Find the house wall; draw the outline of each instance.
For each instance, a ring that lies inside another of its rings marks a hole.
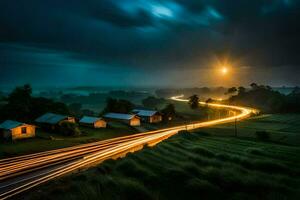
[[[140,126],[140,119],[136,117],[133,118],[129,121],[129,125],[132,126]]]
[[[75,123],[76,122],[74,117],[68,117],[68,118],[63,121],[66,121],[71,123]]]
[[[136,117],[135,117],[130,120],[119,119],[111,118],[106,118],[107,121],[113,121],[125,123],[131,126],[140,126],[140,119]]]
[[[23,125],[25,126],[20,126],[10,130],[11,134],[12,140],[19,139],[34,137],[35,137],[35,127],[33,126],[27,125]],[[22,127],[26,127],[26,134],[23,134],[22,131]]]
[[[96,121],[94,124],[94,127],[97,128],[106,128],[107,123],[103,120],[98,120],[100,121]]]
[[[162,121],[162,116],[160,115],[154,115],[150,117],[149,120],[150,123],[157,123]]]
[[[100,120],[94,123],[79,123],[83,126],[84,126],[96,128],[106,128],[107,124],[104,120]]]

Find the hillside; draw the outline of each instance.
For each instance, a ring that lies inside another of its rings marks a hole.
[[[241,134],[247,127],[255,129],[254,123],[267,123],[264,116],[260,122],[258,118],[240,123],[245,128],[239,128],[239,138],[221,135],[222,130],[233,132],[232,125],[223,125],[223,128],[216,127],[200,130],[191,134],[184,133],[175,136],[163,142],[152,148],[146,148],[139,152],[129,155],[124,159],[106,161],[98,166],[83,172],[58,179],[26,194],[27,199],[145,199],[199,199],[199,197],[207,199],[299,199],[300,171],[300,145],[288,144],[289,139],[283,143],[272,139],[273,135],[271,133],[271,141],[266,142],[258,141],[256,138]],[[284,124],[288,116],[269,116],[271,121],[276,118]],[[293,133],[285,131],[287,139]],[[299,129],[292,131],[299,134]],[[268,128],[264,126],[266,130],[271,128],[270,123]]]

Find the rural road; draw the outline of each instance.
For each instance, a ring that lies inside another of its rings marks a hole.
[[[229,117],[203,122],[197,122],[185,125],[178,126],[127,136],[96,142],[76,146],[54,150],[32,154],[4,159],[0,160],[0,199],[6,199],[50,180],[75,171],[103,161],[107,159],[123,156],[128,152],[132,152],[141,149],[144,145],[148,145],[152,146],[177,133],[181,130],[189,130],[218,124],[231,122],[249,117],[252,113],[257,111],[253,109],[236,106],[217,104],[208,103],[207,106],[218,108],[225,108],[234,111],[239,114]],[[187,100],[181,98],[184,96],[171,97],[172,100],[187,102]],[[207,104],[203,102],[199,102],[202,104]]]

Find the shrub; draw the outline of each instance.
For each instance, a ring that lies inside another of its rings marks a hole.
[[[63,122],[59,125],[58,129],[60,133],[66,136],[77,136],[81,135],[81,132],[78,127],[77,124],[69,122]]]
[[[256,133],[255,134],[257,139],[264,141],[268,141],[270,138],[270,134],[268,132],[264,131],[256,131]]]

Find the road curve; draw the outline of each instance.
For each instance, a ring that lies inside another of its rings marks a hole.
[[[196,122],[188,124],[137,134],[96,142],[65,148],[43,152],[21,156],[10,158],[0,160],[0,199],[6,199],[25,191],[31,188],[63,175],[111,158],[115,158],[125,154],[130,151],[135,151],[141,149],[145,144],[152,146],[177,133],[181,130],[190,130],[202,127],[231,122],[244,119],[248,117],[253,113],[258,112],[255,109],[237,106],[199,102],[202,104],[217,108],[225,108],[234,111],[235,115],[229,117],[203,122]],[[189,100],[183,99],[183,95],[171,97],[172,100],[186,102]]]

